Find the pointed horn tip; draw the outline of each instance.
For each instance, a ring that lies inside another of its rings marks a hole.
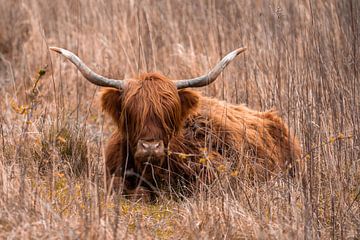
[[[57,47],[49,47],[49,49],[58,53],[62,54],[62,49]]]
[[[247,50],[247,47],[242,47],[240,48],[239,48],[235,50],[237,54],[239,54]]]

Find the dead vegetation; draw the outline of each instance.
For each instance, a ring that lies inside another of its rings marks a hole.
[[[263,239],[328,238],[357,239],[360,235],[360,85],[359,79],[360,53],[360,1],[240,1],[97,1],[93,0],[65,1],[0,1],[0,143],[0,238],[75,238],[155,238],[224,239],[259,238]],[[113,127],[100,110],[97,99],[99,89],[87,83],[70,63],[48,51],[49,45],[63,47],[73,51],[100,74],[114,78],[130,77],[140,72],[157,70],[176,80],[203,74],[226,52],[245,45],[249,50],[229,66],[216,83],[203,89],[204,93],[233,103],[245,103],[258,111],[276,107],[299,138],[303,148],[303,172],[293,179],[279,177],[265,183],[256,183],[239,179],[237,184],[225,187],[231,176],[224,176],[211,191],[200,191],[192,197],[177,201],[165,196],[155,204],[128,201],[122,197],[109,195],[104,187],[103,154],[104,144]]]

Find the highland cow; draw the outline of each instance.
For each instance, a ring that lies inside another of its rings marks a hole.
[[[222,174],[226,173],[233,176],[245,176],[255,179],[267,179],[275,174],[292,168],[295,160],[300,156],[300,147],[296,138],[290,135],[287,126],[274,110],[263,112],[254,111],[243,105],[235,105],[204,96],[199,93],[188,88],[202,87],[214,82],[223,69],[239,54],[243,52],[246,48],[240,48],[228,54],[207,74],[193,79],[181,80],[170,80],[159,73],[146,73],[132,79],[122,80],[109,79],[93,72],[72,52],[60,48],[52,47],[50,49],[61,54],[75,64],[85,78],[95,85],[106,87],[103,91],[101,100],[102,108],[113,120],[117,127],[110,140],[105,150],[106,174],[110,186],[120,189],[123,194],[130,194],[152,192],[159,190],[170,189],[177,191],[191,190],[200,184],[210,184]]]

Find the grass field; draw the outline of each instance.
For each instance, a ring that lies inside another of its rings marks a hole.
[[[141,239],[145,238],[176,239],[360,239],[360,1],[354,0],[303,1],[277,0],[238,1],[216,0],[183,1],[69,0],[38,1],[34,0],[0,0],[0,239]],[[278,178],[262,183],[239,181],[236,187],[197,193],[192,197],[177,201],[165,196],[153,204],[130,201],[121,196],[111,195],[104,189],[104,145],[115,127],[102,112],[99,105],[99,88],[89,84],[71,64],[48,50],[48,46],[63,47],[76,53],[97,72],[108,77],[119,79],[134,76],[141,72],[157,70],[174,79],[190,78],[205,73],[224,55],[235,48],[246,46],[248,50],[231,63],[215,83],[202,89],[203,94],[234,103],[243,103],[259,111],[275,107],[301,141],[303,171],[294,179]]]

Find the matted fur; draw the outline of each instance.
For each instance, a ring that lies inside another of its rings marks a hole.
[[[125,192],[135,188],[142,181],[147,187],[165,189],[170,185],[175,188],[179,185],[195,186],[199,183],[211,183],[218,174],[225,173],[242,176],[248,176],[258,179],[268,179],[271,175],[288,168],[300,154],[300,146],[295,137],[290,136],[288,128],[274,110],[263,112],[254,111],[243,105],[235,105],[203,96],[197,92],[187,89],[178,91],[173,83],[165,77],[158,73],[141,74],[138,78],[128,81],[127,87],[123,90],[106,89],[102,96],[102,107],[114,120],[118,128],[111,138],[106,150],[106,163],[108,176],[116,176],[124,181]],[[133,155],[138,139],[162,139],[167,149],[167,159],[157,166],[148,166],[149,171],[136,164]],[[151,173],[143,175],[145,171]],[[126,179],[122,179],[126,175]]]

